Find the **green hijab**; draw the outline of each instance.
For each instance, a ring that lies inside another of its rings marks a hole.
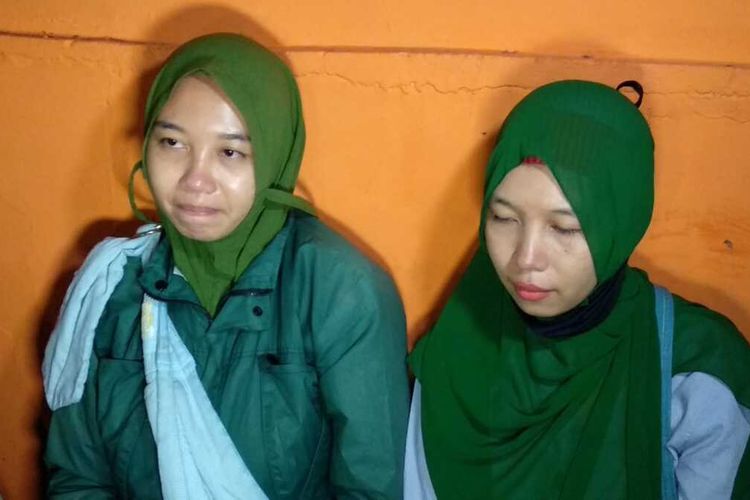
[[[539,157],[548,165],[578,217],[594,260],[598,284],[613,276],[627,260],[649,225],[653,203],[653,140],[647,123],[634,105],[616,90],[593,82],[563,81],[540,87],[520,102],[507,118],[487,167],[479,249],[432,331],[417,344],[409,362],[422,387],[422,428],[428,468],[439,499],[655,499],[660,497],[660,363],[653,288],[644,272],[627,267],[617,303],[604,321],[585,333],[564,339],[545,338],[530,332],[497,276],[483,243],[484,219],[491,196],[506,174],[529,156]],[[717,377],[731,388],[739,402],[750,407],[750,348],[730,321],[702,307],[675,297],[674,373],[701,371]],[[749,484],[747,458],[737,477],[735,493]]]
[[[216,313],[221,299],[253,260],[283,227],[290,209],[295,208],[312,213],[312,208],[303,200],[292,195],[302,160],[305,140],[305,130],[298,88],[290,71],[277,56],[254,42],[238,35],[228,34],[214,34],[192,40],[178,48],[163,66],[151,88],[146,105],[145,118],[145,136],[141,162],[134,169],[142,168],[147,180],[149,171],[146,162],[146,151],[153,125],[175,86],[184,76],[201,76],[211,79],[232,102],[246,123],[253,150],[256,187],[255,200],[248,214],[232,233],[218,241],[202,242],[187,238],[180,234],[165,214],[159,211],[161,221],[172,248],[175,263],[195,292],[200,302],[213,317]]]

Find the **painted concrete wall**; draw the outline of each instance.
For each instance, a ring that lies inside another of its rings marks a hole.
[[[295,0],[217,0],[213,6],[186,0],[134,1],[39,0],[32,2],[0,2],[0,227],[3,231],[0,258],[0,494],[13,500],[38,497],[40,434],[44,419],[39,367],[42,351],[72,273],[95,242],[109,234],[128,235],[133,229],[125,189],[128,171],[138,158],[140,108],[153,71],[176,44],[200,33],[235,30],[263,41],[289,60],[301,86],[309,136],[299,191],[316,203],[325,219],[392,272],[405,301],[412,342],[429,325],[455,273],[474,244],[482,170],[500,123],[513,104],[535,86],[560,78],[587,78],[614,85],[625,79],[640,79],[647,91],[643,109],[652,126],[657,146],[657,202],[653,225],[632,261],[648,270],[654,280],[726,314],[750,336],[750,164],[747,145],[750,140],[750,3],[741,0],[704,3],[696,0],[632,1],[515,0],[438,2],[423,0],[378,0],[310,2]],[[141,204],[149,204],[141,185]]]

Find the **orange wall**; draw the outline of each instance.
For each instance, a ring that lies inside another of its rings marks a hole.
[[[483,165],[501,120],[517,100],[535,86],[559,78],[589,78],[612,84],[636,77],[648,91],[643,108],[652,126],[657,146],[657,204],[652,228],[633,259],[659,283],[723,312],[750,336],[750,181],[748,153],[750,134],[750,2],[721,0],[709,3],[693,0],[591,2],[582,10],[580,0],[529,0],[438,2],[426,0],[381,0],[310,2],[295,0],[217,0],[213,8],[187,0],[135,1],[0,2],[0,157],[4,176],[0,188],[0,226],[4,232],[0,261],[0,492],[10,499],[33,499],[38,495],[39,430],[43,425],[39,359],[72,272],[95,242],[106,234],[127,234],[131,229],[125,188],[127,173],[138,156],[138,121],[149,74],[176,44],[202,32],[236,30],[257,38],[289,58],[302,90],[309,137],[300,190],[314,201],[326,219],[392,272],[404,298],[412,340],[426,329],[451,277],[474,242]]]

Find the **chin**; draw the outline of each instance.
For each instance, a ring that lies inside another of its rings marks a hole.
[[[225,237],[226,235],[211,228],[202,229],[200,228],[187,228],[175,226],[179,233],[183,236],[194,241],[205,242],[212,242],[217,241]]]
[[[513,295],[514,301],[523,312],[531,316],[539,318],[552,318],[566,312],[556,304],[546,303],[543,301],[533,303],[531,302],[521,300]]]

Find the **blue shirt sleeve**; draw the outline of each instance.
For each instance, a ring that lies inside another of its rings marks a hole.
[[[678,496],[680,500],[731,499],[734,482],[750,433],[750,411],[738,404],[731,390],[718,379],[705,373],[693,372],[675,375],[672,379],[671,416],[671,437],[666,445],[674,461]]]
[[[408,426],[404,473],[404,499],[411,500],[437,500],[430,478],[423,446],[421,426],[421,386],[418,380],[415,381]]]

